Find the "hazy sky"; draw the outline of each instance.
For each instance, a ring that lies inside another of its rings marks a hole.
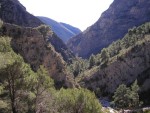
[[[36,16],[43,16],[48,17],[55,20],[59,22],[63,22],[74,26],[77,27],[83,31],[84,30],[88,27],[95,23],[98,19],[103,11],[105,11],[113,1],[114,0],[18,0],[26,7],[27,11]]]

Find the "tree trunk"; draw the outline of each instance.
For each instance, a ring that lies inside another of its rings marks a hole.
[[[13,113],[17,113],[16,109],[13,105],[12,108]]]

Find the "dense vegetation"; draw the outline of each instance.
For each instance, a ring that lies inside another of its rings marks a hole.
[[[42,112],[47,113],[96,113],[102,113],[101,108],[101,106],[94,93],[93,93],[88,90],[79,88],[80,89],[64,89],[56,90],[54,87],[54,83],[52,79],[48,76],[48,73],[44,67],[42,66],[36,71],[38,72],[33,72],[28,64],[25,63],[22,57],[18,54],[14,53],[10,45],[11,38],[7,37],[0,37],[0,77],[1,75],[0,84],[0,112],[3,113],[7,113],[11,112],[16,113],[38,113]]]
[[[139,108],[141,106],[142,102],[140,102],[139,97],[139,93],[138,95],[139,91],[139,87],[137,83],[137,81],[136,81],[132,84],[131,88],[128,88],[126,85],[122,84],[116,89],[116,93],[115,91],[113,98],[114,98],[113,104],[114,103],[116,107],[123,109],[128,108]]]

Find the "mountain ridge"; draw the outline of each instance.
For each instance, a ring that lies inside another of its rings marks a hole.
[[[131,0],[133,1],[127,0],[118,1],[120,0],[114,0],[114,1],[106,11],[104,12],[103,13],[96,23],[95,23],[86,30],[78,35],[69,40],[67,44],[70,49],[78,56],[80,57],[87,58],[92,54],[96,54],[101,51],[102,48],[106,47],[114,41],[122,37],[127,33],[128,29],[142,24],[149,21],[150,19],[149,14],[150,10],[149,5],[150,5],[150,1],[144,0]],[[86,50],[84,49],[85,47],[86,49]]]

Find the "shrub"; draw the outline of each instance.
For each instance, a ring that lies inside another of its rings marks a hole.
[[[58,110],[59,113],[102,113],[101,108],[101,106],[98,99],[96,98],[95,94],[86,89],[62,89],[58,92],[57,96],[57,100]]]

